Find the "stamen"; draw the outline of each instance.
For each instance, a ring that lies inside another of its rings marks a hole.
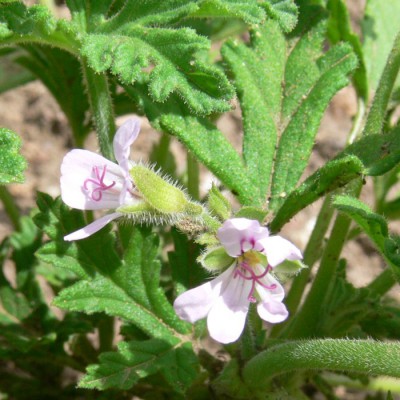
[[[91,199],[95,201],[100,201],[102,198],[102,192],[106,190],[111,189],[117,183],[114,181],[109,185],[104,184],[104,180],[106,173],[107,166],[105,164],[100,175],[99,168],[95,165],[92,170],[95,176],[95,179],[89,178],[84,181],[83,186],[84,190],[90,191],[88,184],[92,184],[97,187],[92,188],[90,195]]]
[[[248,296],[248,300],[253,303],[257,302],[253,295],[255,288],[256,283],[260,285],[268,290],[272,290],[276,289],[277,285],[276,284],[268,285],[265,284],[260,280],[269,273],[273,268],[269,265],[266,267],[262,274],[256,275],[253,269],[246,261],[241,261],[243,262],[239,263],[234,273],[234,279],[238,276],[246,280],[251,280],[251,288]],[[250,275],[246,275],[247,272]]]

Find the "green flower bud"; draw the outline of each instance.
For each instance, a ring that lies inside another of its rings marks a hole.
[[[135,165],[129,170],[137,189],[141,194],[146,202],[152,207],[160,213],[173,214],[180,213],[201,214],[202,210],[201,206],[194,207],[195,203],[191,203],[187,198],[185,193],[174,185],[165,180],[152,170],[142,165]]]

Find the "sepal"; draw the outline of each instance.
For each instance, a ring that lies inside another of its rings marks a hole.
[[[308,266],[304,264],[301,260],[285,260],[274,268],[274,274],[278,277],[281,282],[285,282],[288,278],[298,275],[303,269],[308,268]]]
[[[217,247],[207,251],[198,257],[198,262],[206,269],[213,272],[216,271],[220,271],[228,267],[233,264],[234,258],[228,255],[223,247]]]

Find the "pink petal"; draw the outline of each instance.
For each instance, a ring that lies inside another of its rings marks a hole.
[[[233,272],[225,289],[212,306],[207,319],[207,324],[210,336],[215,340],[224,344],[236,341],[240,336],[244,328],[249,306],[248,296],[251,288],[251,283],[238,277],[233,278]]]
[[[110,222],[115,219],[121,216],[121,213],[112,213],[104,216],[96,220],[90,224],[79,230],[65,236],[64,239],[66,241],[71,241],[83,239],[88,237],[95,233],[101,229]]]
[[[61,165],[61,180],[60,178],[62,200],[71,207],[83,210],[110,209],[120,207],[119,197],[125,180],[121,169],[118,165],[95,153],[86,150],[76,149],[66,154]],[[102,192],[102,198],[98,201],[93,200],[89,191],[85,190],[84,185],[86,180],[94,177],[93,172],[93,167],[98,167],[102,172],[106,167],[106,174],[104,180],[105,185],[109,185],[115,182],[115,185],[110,189]]]
[[[242,253],[252,249],[260,251],[264,248],[259,244],[261,240],[267,238],[269,235],[268,229],[259,225],[261,224],[256,220],[252,220],[245,218],[233,218],[225,221],[224,223],[218,231],[217,236],[223,246],[229,255],[233,257],[237,257],[242,254]]]
[[[206,317],[210,310],[212,305],[219,296],[223,287],[227,277],[231,275],[234,265],[216,278],[200,286],[189,290],[178,296],[173,305],[178,316],[182,319],[192,323]]]
[[[127,173],[129,173],[129,163],[128,163],[130,152],[130,147],[137,137],[139,133],[140,129],[140,120],[136,118],[133,118],[126,121],[117,131],[114,137],[113,144],[114,150],[114,154],[117,161],[121,168]]]
[[[275,301],[282,301],[285,296],[284,288],[279,282],[278,280],[274,278],[271,274],[267,274],[261,281],[265,286],[269,287],[269,289],[259,284],[256,285],[256,290],[260,297],[262,302]],[[259,276],[261,271],[256,271]]]
[[[301,253],[299,249],[287,240],[279,236],[271,236],[260,241],[264,248],[264,253],[267,257],[269,265],[273,267],[281,263],[286,259],[291,260],[299,260],[303,258]]]
[[[257,309],[259,316],[264,320],[271,323],[278,323],[283,321],[287,318],[289,314],[287,308],[282,302],[270,300],[271,301],[260,303],[258,304]]]

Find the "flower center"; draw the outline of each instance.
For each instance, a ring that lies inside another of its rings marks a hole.
[[[248,300],[253,303],[255,303],[256,299],[254,296],[254,291],[257,283],[268,290],[273,290],[276,288],[276,284],[269,285],[265,284],[262,280],[273,268],[268,264],[265,269],[261,274],[257,275],[254,270],[256,266],[262,265],[263,257],[261,253],[250,250],[250,251],[244,253],[237,258],[238,262],[234,274],[234,279],[238,276],[243,279],[251,281],[251,287],[250,291],[248,295]]]
[[[104,180],[106,173],[107,166],[104,165],[102,172],[99,171],[99,167],[95,166],[93,167],[92,171],[96,178],[88,178],[84,181],[83,186],[86,191],[91,191],[90,196],[92,200],[96,201],[100,201],[102,198],[102,192],[111,188],[117,183],[114,181],[109,185],[104,184]],[[94,186],[91,189],[87,186],[90,184]]]

